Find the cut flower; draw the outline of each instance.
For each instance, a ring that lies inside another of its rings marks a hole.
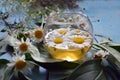
[[[56,29],[52,31],[47,34],[46,33],[45,40],[45,44],[49,47],[53,47],[61,49],[74,49],[79,48],[90,47],[92,42],[92,36],[87,32],[81,30],[81,31],[77,29],[72,29],[68,28],[66,29],[62,28],[60,29]],[[88,36],[86,36],[87,33]]]
[[[21,41],[19,41],[15,42],[15,45],[13,45],[15,48],[23,53],[24,53],[30,50],[30,46],[32,45],[29,39],[27,38],[25,42],[22,37]]]
[[[93,57],[94,59],[98,58],[102,59],[100,58],[103,58],[107,55],[109,55],[109,52],[101,50],[97,51]]]
[[[38,29],[33,30],[33,36],[35,41],[40,42],[43,40],[44,33],[42,29],[38,28]]]
[[[19,71],[22,73],[26,75],[29,71],[30,73],[30,69],[34,67],[32,66],[36,65],[32,62],[25,60],[25,55],[22,55],[22,56],[18,54],[17,54],[12,57],[12,61],[6,65],[8,65],[8,67],[14,67],[14,72],[16,76],[17,76],[17,75]]]

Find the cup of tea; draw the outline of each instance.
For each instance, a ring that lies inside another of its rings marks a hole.
[[[80,12],[78,13],[54,13],[50,14],[50,15],[47,20],[46,23],[46,25],[44,27],[45,32],[44,41],[44,45],[47,50],[51,56],[55,59],[70,61],[71,62],[80,60],[83,56],[84,57],[91,48],[93,40],[93,28],[91,23],[87,15],[84,14]]]

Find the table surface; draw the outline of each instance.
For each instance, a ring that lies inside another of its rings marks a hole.
[[[78,3],[80,7],[80,8],[75,9],[78,10],[78,11],[82,9],[85,9],[83,10],[82,10],[90,19],[92,23],[94,31],[94,34],[100,34],[106,36],[111,37],[114,42],[120,43],[120,36],[119,32],[120,34],[119,28],[120,30],[120,0],[85,0],[78,2]],[[45,69],[41,68],[40,67],[40,72],[39,74],[35,74],[32,76],[30,76],[34,78],[34,80],[46,80],[46,76]],[[57,80],[56,78],[60,76],[55,74],[57,73],[52,73],[51,75],[50,73],[49,80]],[[4,55],[3,58],[6,57],[6,55]],[[7,57],[9,58],[9,56],[7,56]]]

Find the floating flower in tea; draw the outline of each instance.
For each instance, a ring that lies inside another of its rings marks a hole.
[[[92,37],[88,32],[76,29],[72,29],[68,28],[67,29],[63,28],[61,29],[54,29],[54,30],[47,33],[45,37],[45,44],[46,48],[50,54],[54,57],[52,58],[58,59],[70,61],[75,61],[80,59],[84,55],[87,53],[91,46],[92,41]],[[86,34],[89,36],[84,35]]]

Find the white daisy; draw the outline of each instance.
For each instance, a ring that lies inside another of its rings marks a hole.
[[[12,57],[12,61],[6,65],[8,65],[8,67],[15,67],[14,70],[15,75],[17,76],[18,71],[19,71],[24,74],[26,74],[31,71],[29,70],[34,67],[32,66],[36,65],[32,62],[25,60],[25,55],[20,56],[20,55],[17,54]]]
[[[86,46],[90,47],[92,42],[92,40],[88,38],[84,37],[86,36],[75,35],[71,35],[73,36],[68,36],[68,39],[70,40],[68,40],[70,44],[69,47],[72,46],[74,46],[74,48],[84,48]]]
[[[55,31],[62,35],[65,35],[68,31],[68,29],[62,28]]]
[[[22,37],[21,41],[18,41],[14,43],[16,44],[12,46],[15,48],[15,49],[20,51],[24,53],[30,50],[30,46],[32,45],[28,37],[25,42]]]
[[[60,34],[57,33],[59,32],[53,32],[51,33],[46,35],[45,38],[46,39],[45,42],[47,44],[44,44],[50,47],[54,47],[62,49],[68,49],[68,47],[64,44],[66,44],[64,38],[65,37]]]
[[[92,36],[90,36],[87,32],[78,30],[79,29],[70,29],[72,30],[68,29],[69,30],[62,28],[61,29],[57,29],[52,31],[47,34],[46,33],[45,39],[45,43],[49,46],[62,49],[69,49],[74,48],[72,49],[77,48],[83,48],[87,46],[90,47],[92,42]],[[89,35],[87,36],[81,33],[85,33]]]
[[[43,39],[44,33],[42,29],[38,28],[34,30],[33,31],[33,35],[34,41],[41,42]]]
[[[72,34],[70,35],[75,34],[80,34],[81,32],[81,30],[77,29],[73,29],[73,31],[72,29],[70,33]]]
[[[16,53],[17,51],[21,54],[26,53],[26,52],[30,53],[33,59],[37,61],[40,61],[40,53],[38,49],[36,48],[38,47],[36,47],[31,43],[29,38],[27,38],[25,42],[23,39],[23,37],[20,42],[19,40],[14,42],[14,44],[10,45],[14,47]]]

